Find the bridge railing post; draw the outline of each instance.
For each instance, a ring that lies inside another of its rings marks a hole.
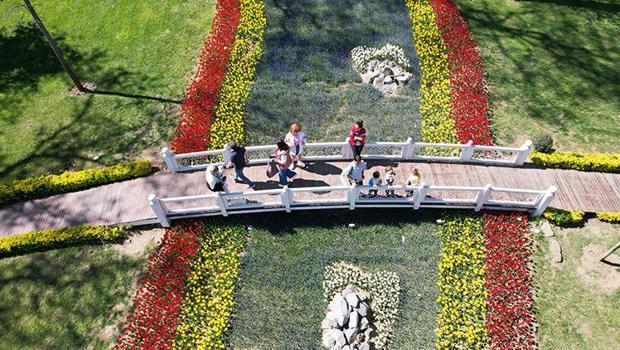
[[[352,184],[347,193],[347,200],[349,203],[349,208],[350,210],[354,210],[356,205],[356,202],[359,196],[359,188],[357,184]]]
[[[344,140],[344,144],[342,145],[341,152],[342,159],[353,159],[353,150],[349,142],[349,138],[347,138]]]
[[[473,140],[469,140],[461,152],[460,160],[464,162],[468,162],[472,160],[473,156],[474,150]]]
[[[492,185],[488,184],[484,187],[483,192],[479,192],[476,198],[476,204],[475,211],[477,212],[481,210],[486,202],[490,196],[492,192]]]
[[[406,145],[404,145],[401,154],[401,158],[404,160],[408,160],[412,159],[413,153],[414,153],[415,145],[412,138],[410,136],[406,141]]]
[[[524,164],[525,161],[530,154],[531,152],[532,144],[533,144],[531,140],[526,140],[520,149],[516,156],[514,161],[514,165],[520,166]]]
[[[558,189],[554,186],[550,186],[545,192],[540,200],[539,200],[535,209],[530,216],[535,217],[540,217],[544,212],[551,202],[555,197],[557,190]]]
[[[154,194],[150,194],[148,197],[150,207],[151,207],[155,214],[158,220],[163,227],[171,227],[170,222],[167,215],[167,209],[164,203],[158,198]]]
[[[165,147],[162,150],[162,154],[166,165],[169,171],[176,172],[179,170],[179,166],[175,156],[171,151],[169,148]]]
[[[227,206],[226,201],[223,197],[221,192],[217,192],[216,202],[223,216],[226,217],[228,216],[227,210]]]
[[[420,206],[422,202],[426,196],[428,191],[430,187],[431,186],[425,183],[422,183],[418,188],[415,195],[415,199],[413,202],[413,209],[415,210],[419,209]]]
[[[282,191],[280,195],[281,198],[281,202],[287,213],[291,213],[291,192],[288,186],[285,186],[282,190]]]

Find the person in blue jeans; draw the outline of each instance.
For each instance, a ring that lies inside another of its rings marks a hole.
[[[235,182],[239,182],[247,184],[251,188],[255,188],[255,183],[248,178],[243,172],[243,170],[247,164],[247,157],[245,148],[237,145],[235,141],[230,141],[228,147],[230,154],[230,162],[227,168],[234,167],[235,175],[233,179]]]
[[[297,175],[294,171],[290,170],[289,167],[292,163],[293,160],[290,151],[289,146],[282,140],[277,141],[277,147],[274,153],[274,161],[278,169],[279,181],[279,187],[285,187],[288,183],[289,178],[294,180]]]

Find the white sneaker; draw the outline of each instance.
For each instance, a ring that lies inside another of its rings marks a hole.
[[[305,167],[305,163],[301,162],[303,161],[298,161],[297,164],[297,166],[302,168]]]
[[[299,177],[299,173],[296,173],[292,178],[291,176],[290,180],[293,181]]]
[[[278,187],[283,188],[287,185],[278,184]]]

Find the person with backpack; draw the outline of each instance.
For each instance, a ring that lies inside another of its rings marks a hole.
[[[349,142],[353,150],[354,155],[361,155],[362,150],[363,150],[366,138],[366,130],[363,126],[363,121],[360,120],[355,123],[350,131],[349,138]]]
[[[283,187],[287,186],[289,178],[293,180],[297,177],[297,173],[289,169],[289,168],[293,161],[290,151],[289,146],[282,140],[277,141],[277,147],[274,153],[274,161],[278,169],[279,181],[279,187]]]
[[[244,183],[251,188],[255,188],[256,187],[255,183],[248,178],[243,172],[243,168],[244,169],[248,162],[245,148],[240,146],[234,141],[230,141],[227,149],[229,153],[230,160],[227,168],[234,167],[235,174],[233,178],[234,181]]]

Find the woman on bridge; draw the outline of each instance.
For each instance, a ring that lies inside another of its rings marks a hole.
[[[206,181],[208,189],[214,192],[229,192],[226,184],[226,176],[223,175],[223,171],[214,165],[209,165],[206,172]]]
[[[284,140],[289,147],[291,155],[293,159],[293,166],[305,167],[305,164],[301,161],[301,157],[304,147],[308,140],[307,135],[302,131],[302,127],[299,123],[295,123],[290,126],[290,130],[287,134]]]
[[[297,175],[294,171],[290,170],[289,167],[292,163],[292,158],[290,152],[289,146],[282,140],[277,141],[277,148],[274,154],[274,161],[278,169],[279,181],[279,187],[283,187],[287,186],[289,178],[294,180]]]
[[[350,132],[349,138],[349,142],[351,145],[355,156],[356,155],[361,155],[362,150],[363,150],[366,137],[366,130],[363,126],[363,121],[360,120],[355,123],[352,128]]]

